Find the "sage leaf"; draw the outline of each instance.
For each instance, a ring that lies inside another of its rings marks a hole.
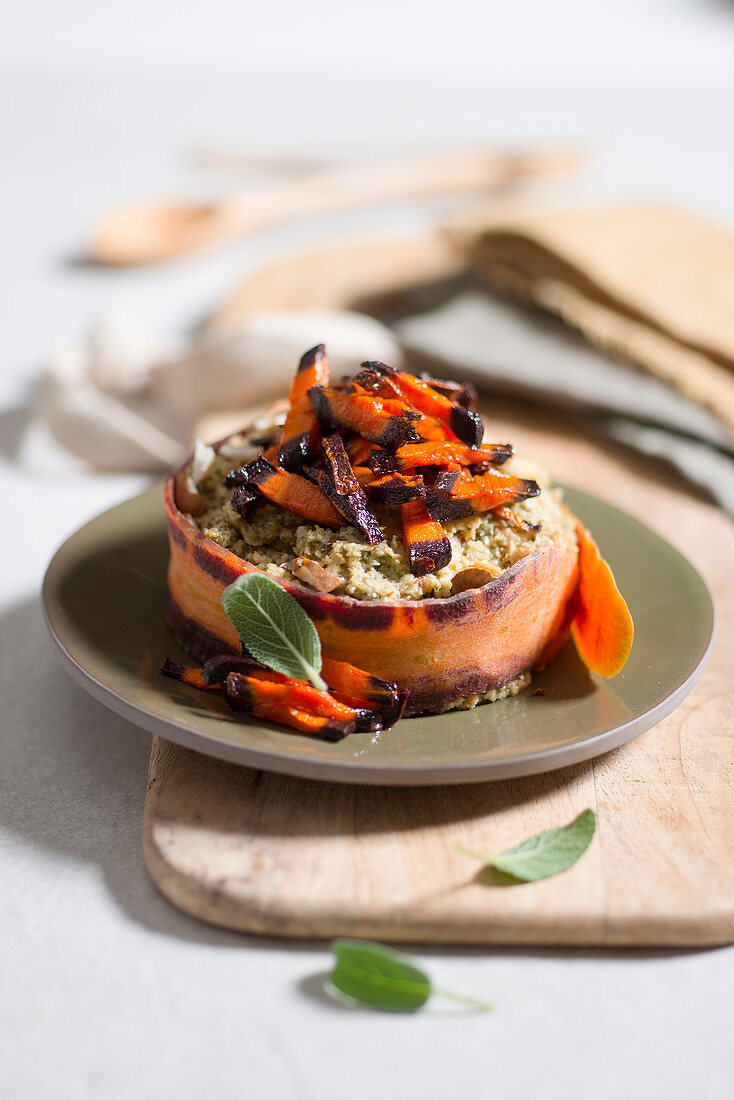
[[[380,944],[357,940],[341,939],[333,942],[332,947],[335,957],[335,965],[329,976],[330,984],[342,994],[355,1001],[381,1010],[399,1012],[413,1012],[423,1007],[432,992],[431,984],[426,974],[410,962],[405,956]]]
[[[595,833],[596,819],[593,809],[586,809],[568,824],[544,831],[496,856],[489,856],[461,846],[462,851],[483,861],[487,866],[508,876],[517,882],[529,882],[541,880],[563,872],[573,866],[588,847]]]
[[[319,691],[327,691],[328,687],[320,675],[322,663],[320,640],[312,621],[294,598],[273,580],[261,574],[252,573],[240,576],[224,590],[221,599],[224,609],[246,647],[255,659],[270,668],[292,678],[309,680]]]
[[[336,964],[329,976],[330,985],[340,994],[352,1001],[381,1011],[404,1012],[415,1012],[424,1006],[431,994],[438,994],[474,1009],[489,1010],[492,1006],[483,1001],[433,987],[427,975],[405,956],[381,944],[360,940],[340,939],[331,942]]]

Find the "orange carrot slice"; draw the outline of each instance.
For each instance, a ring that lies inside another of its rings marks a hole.
[[[486,444],[479,448],[472,448],[460,442],[449,441],[443,442],[431,441],[423,444],[407,444],[402,446],[393,454],[382,451],[374,451],[369,455],[367,463],[375,473],[403,472],[411,468],[429,465],[448,466],[460,466],[479,465],[488,463],[501,464],[512,454],[511,444]]]
[[[299,475],[278,468],[262,456],[226,476],[225,483],[230,486],[240,485],[246,489],[254,488],[272,502],[313,522],[332,527],[342,527],[345,523],[345,518],[318,487]]]
[[[290,408],[276,447],[265,455],[269,460],[276,461],[285,469],[292,470],[297,468],[318,449],[318,423],[308,397],[308,390],[315,385],[329,386],[329,370],[324,345],[322,344],[311,349],[301,358],[297,372],[292,382],[289,396]]]
[[[383,363],[375,361],[363,364],[365,369],[386,377],[391,387],[404,402],[418,411],[446,425],[452,433],[466,444],[476,448],[481,444],[484,428],[482,420],[480,416],[436,391],[429,383],[407,373],[396,370]]]
[[[394,450],[405,442],[418,439],[414,424],[421,419],[420,413],[414,411],[399,401],[377,397],[359,392],[349,393],[314,385],[309,391],[309,398],[324,431],[350,430],[383,447]]]
[[[578,604],[571,630],[578,653],[588,668],[605,678],[611,678],[619,673],[627,661],[633,641],[634,627],[628,607],[618,589],[609,565],[604,561],[592,536],[581,524],[576,524],[576,534],[579,550],[579,573]]]
[[[180,665],[166,658],[160,668],[162,674],[200,690],[211,691],[221,690],[221,684],[214,684],[204,678],[201,670],[191,666]]]
[[[395,683],[384,680],[350,664],[323,657],[322,674],[332,692],[349,705],[358,708],[377,709],[382,717],[384,728],[389,728],[399,719],[404,709],[407,697],[405,693],[400,693]]]
[[[414,500],[400,506],[403,540],[408,553],[412,573],[418,576],[433,572],[444,567],[450,562],[452,554],[451,545],[440,523],[432,518],[421,500]]]

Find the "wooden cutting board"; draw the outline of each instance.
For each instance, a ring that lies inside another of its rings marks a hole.
[[[537,456],[557,475],[624,507],[664,535],[696,564],[713,593],[717,614],[717,634],[710,662],[697,688],[671,716],[635,742],[593,762],[538,777],[452,788],[374,788],[311,782],[224,764],[157,739],[153,745],[143,829],[144,860],[156,884],[171,902],[199,919],[239,931],[298,937],[356,936],[412,942],[637,945],[700,945],[734,942],[734,527],[716,507],[696,499],[657,466],[594,442],[563,420],[494,402],[487,410],[495,436],[512,439],[520,450]],[[598,835],[579,863],[565,874],[535,884],[504,886],[492,883],[476,862],[456,850],[457,843],[496,853],[539,831],[566,822],[588,805],[598,813]]]

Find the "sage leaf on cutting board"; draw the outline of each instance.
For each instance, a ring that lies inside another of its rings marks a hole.
[[[322,664],[320,640],[312,621],[294,598],[273,580],[260,574],[241,575],[224,590],[221,599],[224,609],[246,647],[255,659],[273,670],[293,678],[307,680],[320,691],[327,691],[328,687],[320,675]]]
[[[330,985],[348,1000],[382,1011],[411,1013],[422,1008],[432,994],[438,994],[477,1010],[489,1010],[493,1007],[484,1001],[439,989],[433,986],[427,975],[405,956],[394,950],[374,942],[349,939],[339,939],[332,942],[335,964],[329,976]]]
[[[506,875],[519,882],[531,882],[541,880],[563,872],[573,866],[588,847],[595,833],[596,819],[593,809],[586,809],[571,822],[563,826],[546,830],[495,856],[486,855],[460,845],[462,851],[481,860],[489,867]]]

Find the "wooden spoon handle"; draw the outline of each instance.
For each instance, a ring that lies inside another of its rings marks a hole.
[[[579,164],[579,157],[568,153],[486,153],[470,152],[334,169],[253,190],[219,205],[194,207],[141,205],[107,217],[97,228],[89,250],[90,258],[109,265],[143,263],[169,258],[232,237],[286,221],[340,209],[416,197],[485,190],[504,186],[524,178],[552,175],[573,170]]]
[[[222,212],[233,230],[250,231],[274,222],[327,212],[335,209],[403,199],[497,188],[525,178],[568,171],[578,164],[578,158],[565,154],[504,154],[462,153],[435,157],[387,162],[334,169],[243,196],[227,203]]]

